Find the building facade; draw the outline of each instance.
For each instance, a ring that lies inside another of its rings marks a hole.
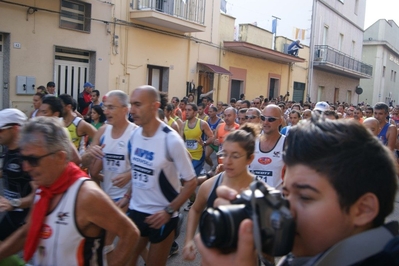
[[[295,94],[297,100],[304,100],[306,96],[307,78],[302,72],[308,68],[307,48],[300,51],[299,58],[285,54],[283,44],[291,41],[284,38],[276,40],[278,48],[273,50],[273,33],[251,24],[240,24],[238,37],[235,28],[235,18],[220,12],[220,0],[162,0],[145,0],[97,1],[59,0],[55,1],[37,0],[18,0],[11,2],[0,2],[0,95],[1,99],[0,108],[13,107],[18,108],[29,114],[32,110],[32,96],[40,85],[46,85],[48,81],[55,81],[58,94],[68,93],[77,99],[86,81],[93,83],[103,96],[108,90],[119,89],[129,93],[139,85],[150,84],[171,96],[183,97],[191,92],[197,95],[208,93],[216,100],[227,102],[233,97],[237,99],[242,92],[251,100],[260,95],[270,98],[285,96],[289,99]]]
[[[94,84],[103,93],[108,90],[109,78],[104,73],[109,73],[110,49],[109,37],[111,28],[113,4],[104,2],[90,1],[60,0],[56,1],[38,0],[18,0],[10,2],[0,2],[0,100],[0,108],[13,107],[20,109],[28,114],[32,109],[32,95],[36,92],[36,88],[41,85],[46,86],[47,82],[52,81],[56,82],[56,89],[58,94],[66,93],[71,94],[76,100],[78,95],[83,89],[83,84],[88,81]]]
[[[362,80],[360,84],[364,92],[360,96],[360,100],[373,105],[380,101],[394,106],[399,104],[399,81],[397,76],[399,71],[399,26],[392,20],[380,19],[368,28],[365,30],[363,44],[363,58],[364,62],[373,65],[373,75],[371,79],[366,80]]]
[[[310,85],[309,92],[310,101],[315,102],[322,100],[332,102],[344,102],[350,104],[357,104],[358,100],[358,96],[355,89],[359,87],[360,79],[370,79],[372,75],[372,66],[368,65],[361,61],[362,57],[363,30],[364,26],[366,1],[356,0],[351,1],[337,0],[313,0],[313,7],[311,47],[311,70],[309,74]]]

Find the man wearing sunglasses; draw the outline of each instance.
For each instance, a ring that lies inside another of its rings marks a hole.
[[[4,197],[0,195],[0,213],[5,212],[5,216],[0,223],[0,241],[3,241],[17,229],[22,225],[29,210],[29,208],[33,200],[34,194],[30,176],[22,170],[22,165],[20,149],[18,143],[20,128],[27,120],[26,114],[17,109],[9,108],[0,111],[0,144],[6,147],[5,157],[4,157],[2,173],[2,178],[4,186]]]
[[[261,112],[258,108],[254,107],[252,107],[247,110],[246,115],[245,117],[247,122],[253,123],[261,125],[262,120],[261,119]]]
[[[103,265],[107,259],[109,265],[125,265],[131,254],[131,248],[136,245],[138,238],[138,229],[130,220],[95,183],[88,179],[86,174],[74,164],[69,161],[70,151],[69,138],[63,127],[62,123],[58,118],[38,117],[26,123],[22,129],[19,141],[23,169],[29,173],[34,183],[38,186],[35,203],[24,224],[12,235],[0,244],[0,261],[5,257],[20,251],[24,246],[24,259],[27,263],[33,257],[33,265],[77,265],[84,264]],[[105,231],[118,235],[119,240],[116,246],[103,247]]]
[[[282,110],[276,105],[268,105],[263,109],[261,119],[263,121],[262,126],[262,133],[258,138],[255,145],[255,158],[249,166],[249,170],[255,175],[258,180],[262,180],[271,186],[280,189],[282,185],[282,175],[281,175],[283,166],[282,155],[285,138],[285,136],[281,135],[279,129],[282,122]]]

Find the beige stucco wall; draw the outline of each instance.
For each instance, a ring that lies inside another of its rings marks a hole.
[[[299,50],[298,55],[301,58],[305,59],[305,62],[301,63],[297,63],[291,64],[288,84],[288,89],[291,95],[289,98],[291,101],[293,94],[293,87],[295,82],[305,83],[304,101],[306,101],[306,96],[308,92],[308,84],[309,62],[309,55],[310,47],[302,44],[303,48]],[[284,37],[278,36],[276,39],[276,47],[280,52],[284,52],[284,44],[291,44],[293,40]]]
[[[247,99],[252,99],[260,95],[268,96],[269,75],[273,75],[280,76],[280,86],[279,95],[284,95],[287,91],[288,73],[289,65],[277,63],[257,58],[247,56],[227,51],[223,57],[223,67],[227,68],[233,67],[246,70],[246,74],[243,91]],[[227,83],[227,80],[223,79],[228,87],[223,87],[222,91],[219,92],[219,99],[228,103],[230,99],[230,87]],[[230,79],[236,79],[233,75]]]
[[[45,86],[48,81],[54,80],[54,50],[55,46],[60,46],[91,51],[96,51],[96,59],[101,58],[102,61],[97,60],[95,78],[96,88],[103,92],[107,91],[109,62],[108,58],[109,54],[109,43],[106,31],[105,24],[106,23],[91,21],[91,34],[59,28],[59,14],[39,10],[33,14],[27,15],[27,7],[0,3],[0,32],[10,34],[10,39],[11,45],[9,53],[10,65],[9,86],[10,106],[16,107],[28,113],[32,110],[32,96],[17,95],[15,91],[16,83],[16,76],[32,76],[36,78],[36,87],[43,85]],[[107,21],[111,21],[111,6],[94,1],[88,1],[92,6],[92,17]],[[36,0],[20,0],[12,2],[60,12],[60,1]],[[13,43],[21,43],[21,49],[13,48]]]
[[[247,42],[271,49],[272,47],[273,39],[273,35],[271,32],[251,24],[240,24],[239,27],[239,41],[242,41]]]

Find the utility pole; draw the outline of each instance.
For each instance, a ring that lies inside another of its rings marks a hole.
[[[277,26],[277,21],[282,19],[280,18],[275,16],[271,16],[274,18],[272,22],[272,33],[274,33],[273,49],[276,50],[276,42]]]

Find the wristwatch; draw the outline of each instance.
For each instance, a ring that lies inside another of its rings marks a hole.
[[[22,203],[20,199],[10,199],[9,201],[10,205],[14,208],[16,208],[20,207]]]
[[[168,206],[164,208],[164,211],[170,215],[173,215],[174,211],[174,209],[170,206]]]

